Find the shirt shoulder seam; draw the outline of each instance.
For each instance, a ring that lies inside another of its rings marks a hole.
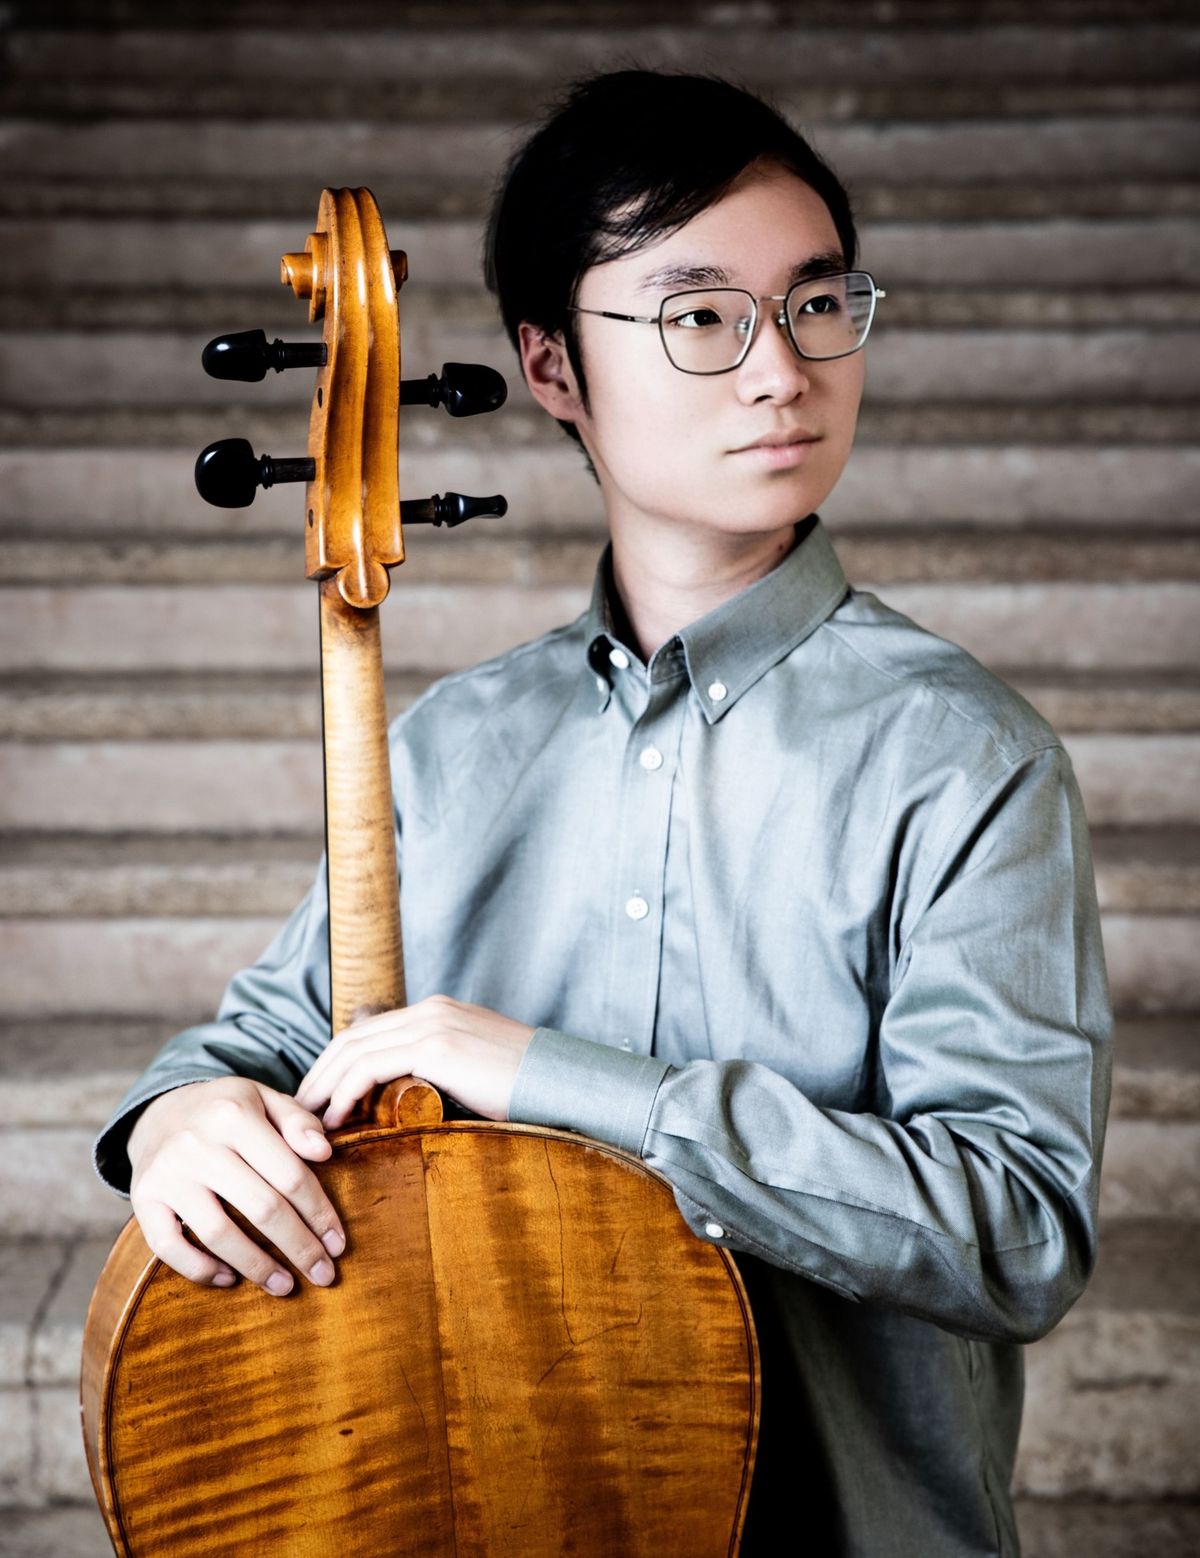
[[[1050,748],[1062,748],[1062,743],[1058,738],[1034,747],[1018,744],[1014,747],[1007,746],[999,740],[994,729],[962,707],[939,688],[926,679],[918,676],[900,674],[867,655],[858,647],[849,642],[844,632],[830,617],[826,625],[842,647],[862,663],[898,685],[911,685],[928,694],[955,716],[980,730],[998,754],[1007,761],[1016,762]],[[928,635],[944,643],[951,642],[932,634]]]

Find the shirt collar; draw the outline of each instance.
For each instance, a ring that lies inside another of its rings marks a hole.
[[[647,671],[652,682],[678,673],[681,660],[709,724],[714,723],[768,670],[819,627],[842,600],[848,587],[844,572],[817,513],[795,524],[796,543],[781,563],[763,577],[686,627],[655,651]],[[611,541],[607,542],[597,565],[591,601],[585,616],[585,641],[589,674],[597,678],[602,707],[607,705],[610,676],[641,665],[640,656],[617,636],[611,604]]]

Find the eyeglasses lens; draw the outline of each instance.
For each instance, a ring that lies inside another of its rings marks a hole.
[[[715,288],[676,294],[664,300],[660,315],[661,335],[669,360],[682,371],[701,374],[723,372],[733,367],[741,356],[753,322],[753,301],[749,293],[735,289]],[[853,273],[801,282],[788,295],[787,310],[795,342],[804,356],[815,359],[839,357],[855,351],[865,338],[874,308],[874,282],[867,273]]]
[[[737,362],[753,317],[753,301],[748,293],[723,288],[675,294],[663,301],[660,318],[661,334],[668,357],[677,369],[693,373],[714,373],[723,371]]]
[[[834,277],[819,278],[798,284],[788,295],[787,306],[788,316],[797,346],[806,357],[819,359],[838,357],[855,351],[865,337],[874,310],[874,283],[867,273],[856,272]]]

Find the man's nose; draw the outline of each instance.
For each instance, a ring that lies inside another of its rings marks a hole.
[[[786,402],[807,391],[809,386],[808,363],[795,351],[780,307],[762,307],[753,341],[745,358],[737,371],[737,392],[740,400],[748,404],[761,399],[772,399]]]

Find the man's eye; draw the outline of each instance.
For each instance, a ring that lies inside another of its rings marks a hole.
[[[822,294],[806,300],[799,312],[810,311],[817,315],[836,313],[841,307],[839,299],[830,294]]]
[[[668,325],[673,328],[693,329],[720,326],[723,322],[720,315],[710,308],[696,308],[670,317],[667,321]]]

